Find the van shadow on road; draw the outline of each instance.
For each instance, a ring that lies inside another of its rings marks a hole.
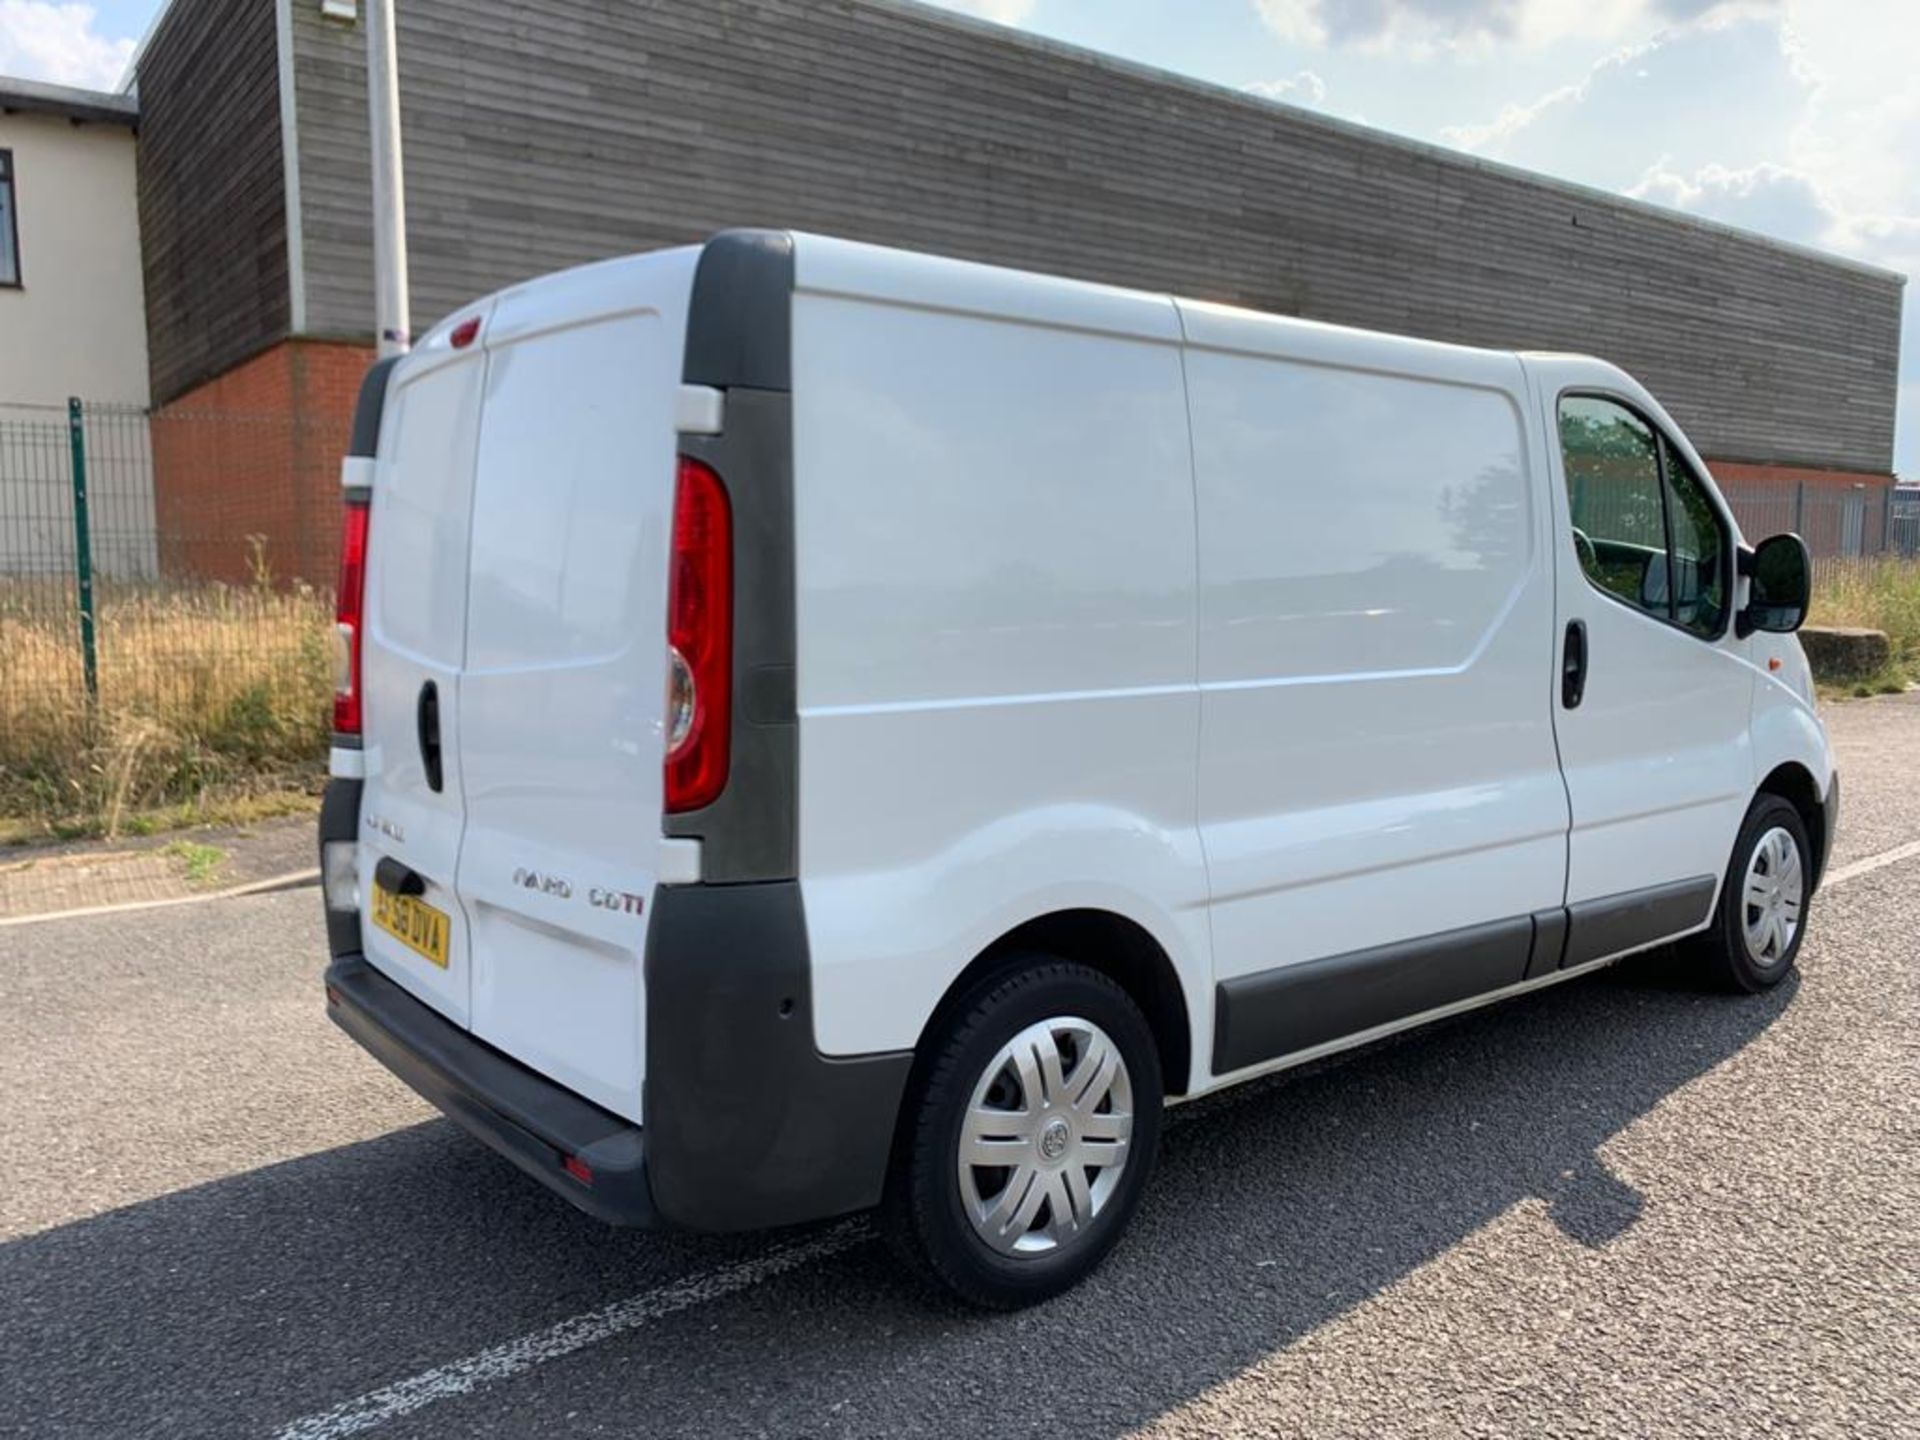
[[[1603,1246],[1637,1222],[1642,1198],[1605,1170],[1596,1149],[1676,1089],[1746,1045],[1791,1004],[1796,984],[1751,1000],[1690,993],[1645,966],[1551,989],[1198,1105],[1169,1130],[1158,1175],[1130,1238],[1094,1281],[1051,1305],[1016,1317],[977,1317],[922,1294],[871,1244],[394,1425],[386,1434],[533,1434],[603,1423],[624,1433],[1117,1433],[1181,1403],[1389,1286],[1523,1199],[1539,1196],[1567,1236]],[[255,1434],[570,1315],[766,1249],[766,1237],[709,1238],[615,1232],[575,1214],[441,1121],[148,1201],[0,1246],[0,1434]]]

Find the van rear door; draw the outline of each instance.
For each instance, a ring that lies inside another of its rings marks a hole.
[[[466,644],[467,552],[474,461],[486,369],[479,349],[454,347],[445,328],[431,335],[396,368],[391,383],[375,468],[364,601],[362,660],[364,786],[360,816],[358,888],[364,952],[373,966],[457,1024],[468,1024],[470,944],[466,918],[454,889],[464,821],[458,738],[458,691]],[[373,883],[385,860],[422,888],[419,900],[446,919],[433,959],[374,922]],[[440,767],[436,776],[427,763],[428,748],[437,738]],[[422,722],[437,722],[437,736]]]
[[[675,416],[696,250],[680,250],[582,268],[503,293],[482,332],[489,367],[475,472],[458,745],[467,816],[457,884],[469,927],[472,1033],[571,1089],[638,1122],[644,1069],[643,959],[647,920],[667,845],[662,838],[666,608],[677,447]]]

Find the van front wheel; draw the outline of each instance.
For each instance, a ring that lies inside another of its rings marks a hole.
[[[969,1303],[1007,1310],[1046,1299],[1076,1284],[1108,1254],[1136,1208],[1156,1152],[1162,1108],[1162,1080],[1152,1033],[1137,1006],[1114,981],[1082,965],[1037,956],[989,978],[956,1005],[938,1034],[931,1035],[888,1189],[884,1218],[890,1237],[915,1268]]]
[[[1695,954],[1708,979],[1720,988],[1755,994],[1779,984],[1793,968],[1804,934],[1811,879],[1811,851],[1805,825],[1796,807],[1778,795],[1762,794],[1754,802],[1742,827],[1724,882],[1715,921],[1696,941]]]

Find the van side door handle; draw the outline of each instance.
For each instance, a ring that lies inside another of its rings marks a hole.
[[[442,755],[437,687],[434,681],[428,680],[423,685],[419,695],[416,715],[419,746],[426,778],[430,790],[436,793],[441,792],[443,785]]]
[[[1583,698],[1587,667],[1587,635],[1583,620],[1574,619],[1568,623],[1565,635],[1562,666],[1562,703],[1566,709],[1578,708]]]

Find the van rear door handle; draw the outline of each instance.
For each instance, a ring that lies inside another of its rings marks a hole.
[[[383,856],[378,861],[375,871],[375,884],[380,888],[401,896],[419,896],[425,894],[426,882],[424,877],[393,856]]]
[[[1583,698],[1587,667],[1587,634],[1583,621],[1576,619],[1568,623],[1565,636],[1562,670],[1562,702],[1566,709],[1578,708]]]
[[[442,754],[437,687],[434,681],[428,680],[423,685],[419,695],[417,707],[417,726],[419,746],[427,783],[431,791],[440,793],[443,785]]]

